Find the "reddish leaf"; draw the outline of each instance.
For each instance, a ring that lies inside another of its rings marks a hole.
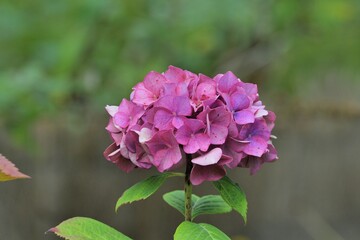
[[[30,177],[20,172],[16,166],[6,158],[2,155],[0,153],[0,182],[3,181],[7,181],[16,179],[29,178],[31,178]]]

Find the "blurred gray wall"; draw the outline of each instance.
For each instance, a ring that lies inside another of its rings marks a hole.
[[[332,112],[326,106],[326,102],[313,97],[302,105],[284,106],[271,101],[271,97],[267,96],[270,107],[278,112],[278,118],[275,134],[278,138],[275,142],[280,158],[276,163],[266,165],[254,176],[250,176],[247,169],[237,169],[230,172],[231,177],[243,187],[247,194],[249,203],[248,222],[245,227],[240,216],[234,213],[224,215],[198,217],[197,222],[208,222],[217,226],[235,239],[274,240],[355,240],[360,239],[360,158],[360,119],[357,110],[359,102],[354,101],[351,113],[344,111],[345,107],[338,109],[335,103],[330,105]],[[37,147],[32,154],[27,154],[18,146],[10,145],[6,132],[2,131],[0,137],[1,152],[17,164],[22,171],[32,176],[32,179],[9,182],[0,184],[0,240],[47,239],[58,239],[51,234],[43,235],[47,230],[68,218],[76,216],[86,216],[100,220],[136,239],[156,240],[161,239],[171,239],[176,227],[182,220],[180,214],[164,203],[161,198],[162,194],[170,190],[182,188],[182,179],[171,179],[161,188],[159,192],[147,200],[122,207],[116,215],[114,209],[116,200],[126,188],[154,173],[154,171],[135,171],[130,174],[123,173],[102,157],[102,151],[111,142],[104,129],[107,119],[105,113],[98,115],[84,114],[83,121],[74,120],[65,116],[57,122],[52,122],[45,119],[34,124],[32,131],[33,140]],[[198,194],[215,193],[211,184],[207,183],[193,190]],[[358,96],[351,91],[351,95],[343,95],[344,99],[350,99]],[[342,103],[337,99],[336,104]]]

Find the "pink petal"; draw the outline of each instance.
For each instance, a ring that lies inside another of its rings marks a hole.
[[[209,114],[209,119],[211,122],[211,124],[215,124],[225,126],[223,127],[227,127],[230,124],[231,120],[231,114],[229,111],[228,112],[224,106],[222,106],[211,110]]]
[[[215,148],[213,149],[207,153],[199,157],[192,159],[192,163],[199,165],[204,166],[212,165],[218,163],[222,155],[222,150],[219,148]]]
[[[181,69],[173,66],[169,66],[167,71],[164,74],[164,75],[169,81],[174,82],[181,82],[185,80],[186,78],[186,76],[184,70]]]
[[[146,75],[144,79],[144,85],[146,89],[150,90],[153,94],[154,96],[159,97],[164,84],[166,82],[166,78],[161,74],[157,72],[153,71],[152,71]]]
[[[224,168],[224,167],[217,165],[204,166],[194,165],[190,175],[190,180],[193,185],[200,185],[202,182],[207,181],[215,181],[219,180],[223,177],[225,176],[226,172]]]
[[[210,127],[210,140],[211,144],[223,144],[225,141],[227,137],[228,133],[228,128],[223,126],[219,125],[212,124]]]
[[[139,143],[144,143],[152,138],[152,137],[154,133],[151,129],[147,128],[143,128],[138,132],[139,138]]]
[[[123,113],[119,112],[117,112],[114,117],[113,120],[114,118],[114,123],[116,127],[127,128],[129,124],[130,118],[129,120],[129,116]]]
[[[200,147],[197,141],[194,137],[191,137],[189,140],[188,145],[187,143],[184,147],[184,152],[188,154],[192,154],[198,151]]]
[[[121,132],[117,133],[111,133],[111,136],[114,141],[116,144],[117,145],[119,146],[120,145],[122,140],[123,140],[123,133]]]
[[[155,102],[157,100],[157,96],[152,92],[145,87],[144,84],[145,83],[138,83],[134,88],[131,99],[134,103],[145,106],[148,106]]]
[[[107,112],[108,112],[110,116],[114,117],[114,116],[118,110],[118,106],[111,106],[107,105],[105,108]]]
[[[199,133],[201,134],[196,134],[195,136],[200,148],[200,150],[204,152],[207,151],[210,145],[210,138],[207,134],[203,133]]]
[[[115,126],[113,122],[113,118],[110,118],[109,122],[108,123],[108,124],[105,129],[109,132],[112,133],[116,133],[121,131],[122,129]]]

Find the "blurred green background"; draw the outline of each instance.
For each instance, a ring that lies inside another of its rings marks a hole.
[[[96,218],[111,225],[136,239],[170,239],[181,218],[161,200],[161,193],[144,203],[137,203],[115,215],[113,205],[124,189],[152,173],[140,171],[127,175],[102,159],[102,152],[110,141],[104,129],[108,119],[103,107],[107,104],[118,104],[151,69],[162,73],[170,65],[211,76],[230,70],[237,74],[243,81],[258,83],[262,100],[279,115],[275,134],[280,138],[275,142],[281,159],[276,163],[265,167],[254,177],[250,177],[246,170],[235,170],[231,174],[246,190],[250,202],[248,224],[244,227],[238,215],[202,218],[220,227],[235,239],[316,239],[359,239],[360,209],[359,177],[360,109],[360,2],[356,0],[329,0],[297,1],[293,0],[261,1],[226,0],[221,1],[191,0],[118,1],[112,0],[47,1],[0,0],[0,151],[33,178],[29,181],[17,181],[0,185],[0,239],[57,239],[52,236],[42,236],[46,230],[67,218],[79,215]],[[174,188],[182,188],[181,183],[171,182],[163,188],[162,193]],[[213,192],[210,184],[197,189],[198,193]]]

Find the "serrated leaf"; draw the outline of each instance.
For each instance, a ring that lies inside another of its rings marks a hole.
[[[221,196],[217,195],[209,195],[201,197],[201,198],[193,194],[192,197],[192,219],[200,215],[207,214],[218,214],[230,212],[232,209],[222,198]],[[178,190],[164,194],[163,198],[168,204],[176,209],[184,215],[185,205],[185,195],[184,191]]]
[[[213,183],[215,187],[219,192],[221,196],[228,205],[229,205],[243,217],[245,224],[247,220],[247,203],[246,196],[244,192],[240,187],[238,184],[234,183],[231,179],[226,176],[224,177],[218,181],[213,182]]]
[[[82,217],[74,217],[63,222],[57,226],[49,230],[49,232],[53,232],[58,236],[68,240],[133,240],[109,226],[96,220],[90,218]]]
[[[181,223],[176,230],[175,234],[174,235],[174,240],[227,240],[231,240],[227,235],[217,228],[209,224],[201,223],[199,224],[191,222],[186,221],[186,222]]]
[[[4,156],[0,154],[0,181],[8,181],[18,179],[30,178],[30,177],[20,172],[16,166],[5,157]]]
[[[184,191],[180,190],[176,190],[165,194],[163,196],[164,201],[168,203],[169,205],[173,207],[180,212],[185,216],[185,195]],[[194,194],[192,194],[192,206],[194,206],[195,202],[201,198]]]
[[[147,178],[147,179],[140,182],[127,189],[117,201],[115,210],[117,211],[118,208],[123,205],[129,203],[133,203],[131,202],[142,200],[147,198],[157,191],[167,178],[176,176],[180,176],[183,174],[167,172],[169,173],[165,173]]]
[[[192,219],[193,219],[200,215],[207,214],[218,214],[227,213],[232,211],[232,208],[223,200],[221,196],[217,195],[206,195],[208,196],[204,196],[197,200],[193,206],[192,215]]]

